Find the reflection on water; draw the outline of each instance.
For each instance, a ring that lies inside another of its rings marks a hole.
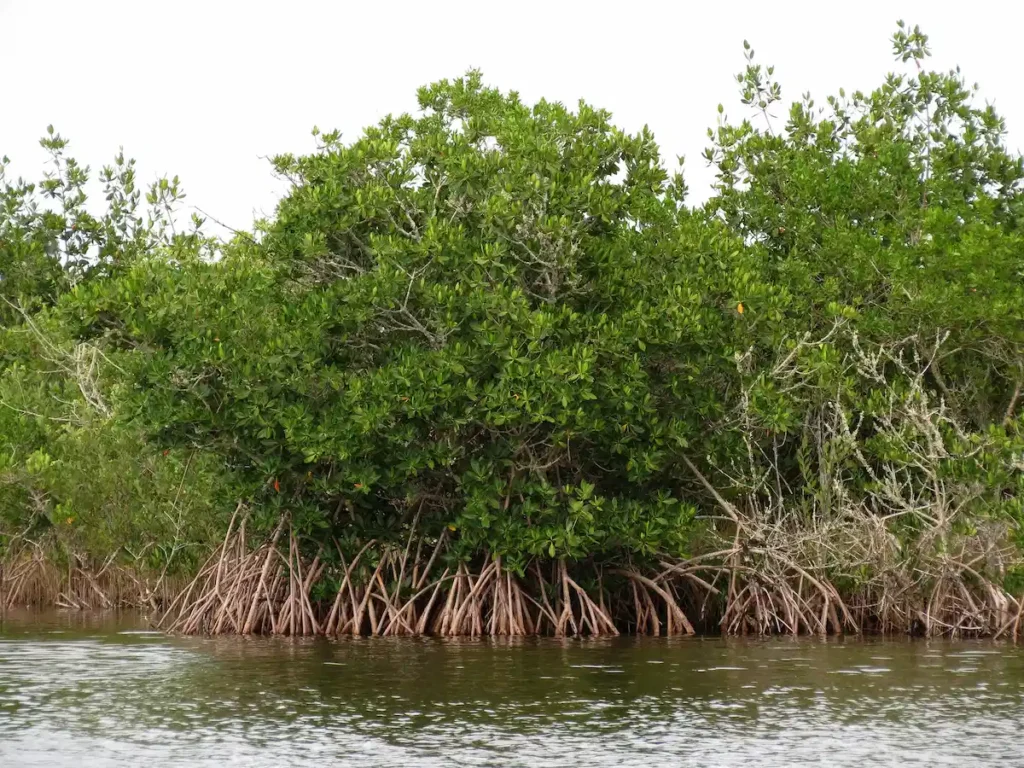
[[[0,620],[0,766],[111,766],[333,766],[356,765],[644,766],[677,765],[709,766],[1024,765],[1024,649],[999,644],[855,640],[655,640],[482,642],[394,639],[319,640],[171,638],[144,630],[136,617],[12,614]]]

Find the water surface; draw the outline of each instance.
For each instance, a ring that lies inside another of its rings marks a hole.
[[[259,638],[171,638],[147,631],[141,618],[77,614],[9,614],[0,621],[0,766],[78,768],[199,766],[294,767],[363,766],[702,766],[1024,766],[1024,650],[1007,644],[874,640],[619,639],[604,641],[443,641],[432,639],[361,639],[302,641]]]

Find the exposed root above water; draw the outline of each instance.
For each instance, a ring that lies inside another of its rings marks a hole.
[[[861,630],[958,636],[973,635],[1020,637],[1024,626],[1021,600],[952,559],[936,580],[901,580],[895,571],[867,583],[851,593],[842,594],[820,562],[737,539],[734,547],[686,560],[661,559],[660,563],[603,569],[592,563],[557,560],[536,561],[518,573],[507,568],[499,555],[482,557],[478,562],[453,562],[447,534],[399,547],[370,540],[349,559],[335,541],[332,551],[305,546],[287,521],[282,521],[269,539],[256,548],[248,547],[244,521],[230,530],[223,543],[191,583],[170,602],[158,625],[170,631],[188,634],[230,634],[416,636],[613,636],[623,632],[654,635],[693,635],[700,629],[731,634],[836,634]]]
[[[164,573],[154,574],[120,564],[112,557],[101,563],[93,564],[82,558],[64,556],[58,559],[42,547],[26,546],[9,555],[0,562],[0,610],[22,607],[53,607],[78,610],[95,610],[117,608],[138,608],[157,610],[181,590],[181,584]]]
[[[244,524],[229,532],[222,546],[166,610],[159,625],[173,632],[217,634],[344,635],[435,635],[440,636],[615,635],[619,632],[607,606],[603,589],[595,598],[575,580],[565,563],[536,564],[522,576],[504,568],[500,557],[489,558],[478,570],[465,563],[441,566],[447,542],[444,534],[433,543],[429,556],[423,557],[424,547],[401,549],[369,541],[349,562],[339,546],[330,558],[324,551],[304,560],[295,532],[282,522],[267,543],[253,550],[247,549]]]

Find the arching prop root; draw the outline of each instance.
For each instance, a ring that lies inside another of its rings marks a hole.
[[[761,536],[730,537],[731,546],[686,560],[663,559],[655,568],[635,565],[603,571],[591,562],[533,561],[521,573],[510,570],[499,556],[484,555],[476,563],[453,561],[447,535],[418,537],[414,525],[405,547],[370,541],[349,557],[337,541],[329,551],[302,543],[287,518],[255,549],[248,545],[244,516],[233,520],[221,546],[166,609],[158,626],[184,634],[240,634],[482,637],[487,636],[613,636],[624,630],[643,634],[676,636],[695,635],[694,620],[704,629],[731,634],[834,634],[868,630],[935,635],[983,635],[1018,638],[1024,634],[1024,602],[973,571],[967,559],[947,557],[933,573],[923,573],[921,560],[912,569],[879,571],[853,591],[841,592],[811,546],[789,546],[789,534],[776,530],[773,541]],[[28,589],[24,570],[15,571],[19,593]]]
[[[180,592],[164,612],[157,625],[169,631],[186,634],[257,633],[279,633],[302,634],[318,625],[308,598],[309,588],[319,574],[320,566],[316,560],[306,569],[308,576],[302,580],[301,559],[294,534],[289,527],[287,556],[278,547],[285,525],[282,519],[269,541],[252,551],[248,549],[244,518],[236,529],[237,511],[231,521],[223,543],[186,588]]]
[[[444,534],[424,546],[425,540],[414,541],[412,532],[404,549],[369,541],[349,562],[335,541],[336,561],[321,550],[309,560],[288,520],[282,520],[271,537],[256,549],[248,550],[244,516],[239,524],[233,519],[222,544],[187,587],[177,595],[159,621],[158,627],[184,634],[374,635],[381,636],[433,634],[439,636],[618,635],[602,586],[596,599],[577,581],[564,561],[534,566],[521,576],[505,568],[500,557],[488,557],[477,570],[464,562],[442,568],[447,541]],[[313,594],[330,595],[327,599],[314,599]]]
[[[676,585],[667,578],[668,570],[654,579],[648,577],[633,569],[626,570],[617,569],[611,572],[626,577],[629,581],[633,599],[634,625],[638,634],[662,635],[662,625],[666,635],[695,635],[695,629],[678,603]],[[659,604],[664,606],[664,622],[662,622]]]
[[[859,586],[842,594],[822,565],[809,558],[799,563],[800,550],[746,546],[675,563],[663,562],[664,572],[654,579],[667,587],[688,579],[692,589],[705,595],[701,616],[708,623],[717,617],[717,626],[724,635],[809,634],[819,635],[870,632],[958,637],[1024,638],[1024,600],[1009,593],[1003,586],[979,574],[964,556],[943,555],[937,558],[887,562],[880,559]],[[634,599],[638,631],[658,633],[657,616],[649,597],[638,592]]]
[[[916,583],[899,582],[865,590],[858,596],[854,611],[862,622],[882,632],[906,632],[928,636],[1009,638],[1016,641],[1024,638],[1024,600],[1009,593],[1003,587],[961,564],[952,565],[948,562],[938,574],[921,574]]]
[[[771,582],[757,574],[741,583],[729,600],[721,620],[722,631],[728,634],[840,634],[847,631],[857,633],[861,629],[853,619],[845,603],[831,584],[811,577]]]
[[[0,610],[22,607],[53,607],[78,610],[100,610],[120,608],[138,608],[155,609],[180,589],[180,585],[165,575],[146,574],[115,562],[116,554],[100,564],[92,564],[74,555],[62,557],[63,564],[41,546],[27,546],[7,555],[0,565]]]

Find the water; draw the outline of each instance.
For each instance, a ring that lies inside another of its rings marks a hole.
[[[44,616],[8,615],[0,624],[0,765],[89,768],[191,766],[299,767],[358,766],[662,766],[1003,766],[1024,765],[1024,650],[1007,644],[853,640],[654,640],[482,642],[394,639],[319,640],[170,638],[145,631],[139,619],[51,613]]]

